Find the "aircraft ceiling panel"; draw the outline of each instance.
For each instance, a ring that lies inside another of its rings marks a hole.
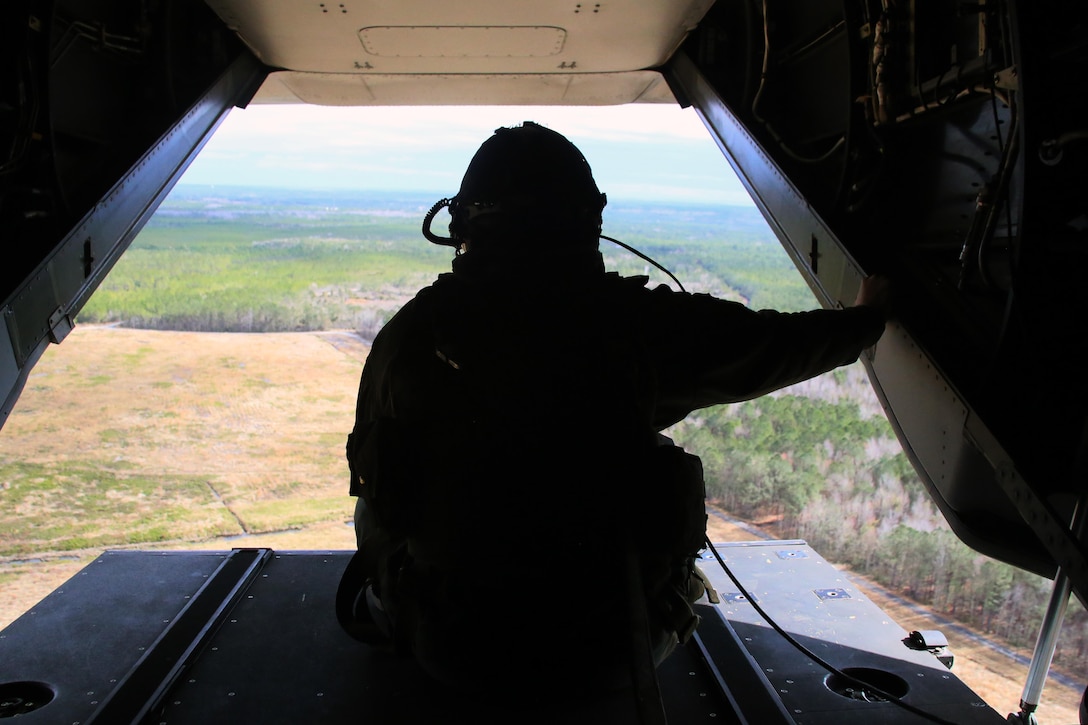
[[[505,0],[474,0],[454,3],[438,0],[409,3],[355,0],[302,3],[271,3],[260,0],[208,0],[208,4],[249,46],[258,58],[274,68],[320,73],[379,74],[538,74],[576,72],[594,73],[639,70],[662,65],[713,4],[711,0],[615,0],[606,3],[587,1],[512,3]]]
[[[443,58],[455,60],[490,58],[540,58],[562,54],[567,38],[567,30],[552,26],[491,26],[477,27],[455,26],[422,27],[414,26],[370,26],[362,28],[358,34],[364,49],[369,55],[385,58]]]
[[[254,103],[301,103],[336,106],[399,105],[604,105],[640,102],[675,103],[675,98],[661,75],[655,71],[635,71],[616,73],[558,74],[527,75],[517,74],[455,75],[385,75],[334,74],[281,71],[271,74],[254,99]]]

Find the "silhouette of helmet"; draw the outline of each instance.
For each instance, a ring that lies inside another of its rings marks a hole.
[[[470,161],[458,193],[451,201],[451,231],[455,236],[490,245],[501,239],[517,237],[566,245],[596,245],[606,198],[598,189],[588,163],[577,147],[562,135],[532,122],[526,122],[520,126],[497,129],[492,137],[484,142]]]

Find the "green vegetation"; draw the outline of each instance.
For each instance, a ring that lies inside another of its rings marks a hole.
[[[420,223],[430,201],[393,196],[358,199],[339,194],[320,199],[311,193],[225,194],[201,188],[180,188],[165,202],[77,317],[81,323],[120,323],[130,327],[192,331],[254,332],[353,329],[370,338],[407,298],[448,268],[452,250],[430,244],[420,234]],[[672,267],[686,288],[744,300],[753,306],[793,310],[815,307],[814,298],[790,271],[791,264],[754,209],[745,207],[675,207],[619,204],[606,208],[605,231]],[[654,284],[668,282],[667,277],[624,250],[602,241],[608,268],[631,274],[649,273]]]
[[[238,533],[239,529],[228,511],[216,505],[212,493],[205,481],[189,476],[143,476],[122,474],[99,466],[72,464],[43,465],[22,463],[1,463],[0,470],[4,506],[0,510],[0,554],[7,556],[167,541],[185,541]]]
[[[771,308],[786,311],[810,309],[818,306],[814,297],[798,276],[793,265],[757,210],[749,207],[715,207],[674,205],[667,207],[621,204],[605,208],[605,233],[627,243],[670,267],[688,290],[742,300],[755,309]],[[602,241],[602,247],[608,267],[626,274],[650,274],[653,281],[666,282],[664,275],[628,253]]]
[[[891,435],[884,419],[861,419],[857,403],[850,401],[834,403],[795,395],[784,395],[707,409],[679,425],[675,433],[678,443],[692,450],[700,450],[708,487],[708,497],[741,516],[772,515],[797,515],[822,490],[826,478],[837,473],[856,473],[867,441]]]
[[[344,209],[332,204],[352,202],[342,198],[316,206],[304,197],[221,197],[181,189],[163,205],[79,315],[80,322],[118,322],[133,327],[195,331],[261,332],[331,329],[377,329],[403,301],[402,296],[426,284],[448,266],[449,253],[422,240],[418,228],[425,206],[392,198]]]
[[[669,431],[677,443],[702,457],[709,499],[743,519],[773,522],[779,537],[803,539],[830,560],[869,577],[893,591],[1014,646],[1030,648],[1050,594],[1050,581],[974,552],[956,537],[925,493],[922,484],[896,442],[888,421],[881,416],[864,417],[852,398],[833,403],[815,396],[785,394],[697,412]],[[1074,604],[1070,609],[1054,662],[1070,671],[1082,671],[1088,660],[1088,612]],[[833,378],[840,389],[850,385],[846,369]]]
[[[288,528],[299,528],[311,524],[340,519],[346,510],[343,492],[334,495],[316,498],[304,498],[297,496],[283,500],[273,500],[236,504],[236,512],[245,521],[248,529],[255,531],[273,531]]]

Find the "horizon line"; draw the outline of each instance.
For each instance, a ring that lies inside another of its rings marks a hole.
[[[182,179],[177,182],[164,200],[164,204],[174,191],[183,188],[216,188],[255,191],[266,190],[270,191],[328,193],[342,194],[361,193],[409,194],[423,196],[432,196],[436,199],[445,198],[444,192],[435,190],[381,187],[356,187],[335,186],[325,187],[303,186],[289,186],[272,183],[263,184],[227,182],[219,183],[212,183],[201,181],[193,182]],[[688,200],[669,196],[658,198],[636,195],[618,195],[608,194],[608,204],[646,203],[663,206],[686,206],[744,208],[758,210],[756,204],[750,200],[744,203],[725,200],[717,201],[705,199]]]

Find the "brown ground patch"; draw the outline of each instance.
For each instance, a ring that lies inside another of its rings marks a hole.
[[[267,502],[337,500],[348,510],[351,504],[344,494],[347,473],[343,457],[344,440],[352,425],[357,381],[367,347],[348,333],[240,334],[181,333],[87,326],[77,328],[63,345],[51,348],[31,374],[22,397],[0,435],[0,462],[96,466],[130,475],[201,477],[240,519],[240,532],[279,529],[271,519],[287,513],[259,505]],[[253,527],[245,519],[246,509],[263,520]]]
[[[0,434],[0,463],[12,478],[22,475],[19,465],[39,466],[52,480],[30,481],[39,490],[15,504],[10,481],[0,481],[0,518],[47,512],[63,534],[44,534],[38,526],[21,530],[36,547],[31,554],[13,554],[12,531],[22,522],[7,519],[0,537],[9,554],[0,553],[0,626],[5,626],[107,548],[123,547],[127,529],[118,523],[146,508],[161,514],[172,502],[169,488],[155,488],[154,481],[198,481],[202,502],[164,522],[162,537],[140,548],[230,548],[238,546],[269,546],[282,549],[353,548],[352,501],[346,494],[347,468],[343,456],[345,438],[353,423],[356,387],[368,346],[349,332],[262,334],[180,333],[79,325],[62,345],[51,347],[31,373],[21,399]],[[91,497],[81,472],[98,470],[152,482],[146,489]],[[79,537],[64,539],[64,520],[80,521]],[[84,548],[79,539],[109,540],[96,548]]]

